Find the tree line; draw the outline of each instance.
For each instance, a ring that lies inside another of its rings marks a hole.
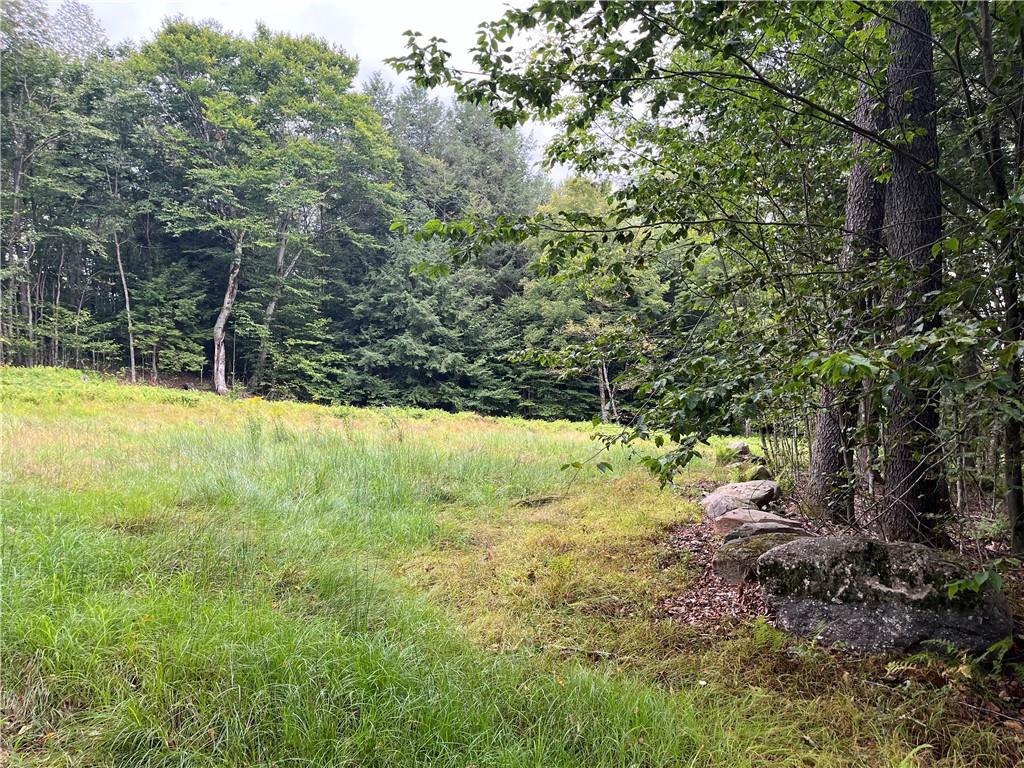
[[[549,159],[616,182],[605,214],[562,213],[475,221],[472,227],[449,225],[432,230],[466,259],[495,242],[525,242],[544,233],[542,261],[552,270],[586,271],[596,280],[630,281],[653,266],[667,276],[669,311],[637,330],[638,338],[618,347],[618,357],[643,407],[617,439],[672,437],[672,449],[648,458],[651,467],[669,478],[708,436],[748,426],[801,478],[806,505],[840,524],[866,529],[888,538],[946,544],[986,506],[998,513],[1015,551],[1024,551],[1021,457],[1024,237],[1024,4],[1009,2],[664,2],[550,2],[544,0],[481,25],[471,72],[452,68],[444,41],[409,32],[407,54],[392,61],[424,86],[450,85],[464,102],[486,107],[500,126],[537,118],[557,121],[563,130],[547,149]],[[620,255],[608,257],[608,242],[619,245]]]
[[[530,166],[531,146],[519,131],[497,128],[485,109],[436,99],[420,87],[395,88],[379,75],[357,89],[357,61],[341,49],[315,37],[280,34],[263,27],[247,38],[210,23],[170,18],[150,41],[112,47],[86,6],[68,1],[52,13],[41,0],[4,2],[2,21],[2,263],[0,267],[0,361],[20,365],[63,365],[121,371],[129,380],[186,381],[214,388],[329,402],[420,406],[550,418],[612,417],[615,399],[608,362],[584,356],[550,369],[544,355],[584,343],[599,326],[617,323],[629,299],[588,289],[580,281],[548,279],[529,270],[536,243],[495,244],[455,270],[446,248],[414,236],[425,222],[527,214],[572,203],[574,194],[597,206],[604,199],[597,184],[577,180],[558,192]]]

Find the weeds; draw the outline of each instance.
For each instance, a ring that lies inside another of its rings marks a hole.
[[[707,636],[659,616],[658,602],[693,577],[686,563],[665,564],[659,544],[665,525],[694,516],[695,505],[633,468],[625,451],[610,457],[608,473],[584,463],[571,487],[560,465],[587,458],[594,450],[586,427],[423,411],[342,409],[135,387],[65,370],[0,370],[3,411],[3,578],[0,734],[12,765],[206,766],[337,765],[382,766],[892,766],[907,758],[951,766],[1010,766],[1013,758],[1002,733],[951,718],[942,701],[883,695],[844,678],[848,668],[821,650],[791,641],[763,622]],[[702,460],[689,469],[682,482],[718,480],[727,470]]]

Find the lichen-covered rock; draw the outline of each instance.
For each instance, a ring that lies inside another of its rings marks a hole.
[[[796,528],[801,526],[797,522],[776,514],[756,509],[734,509],[712,519],[711,524],[712,531],[721,536],[725,536],[735,529],[751,523],[771,523],[790,526]]]
[[[943,641],[973,652],[981,651],[1012,632],[1012,617],[1004,595],[987,585],[980,593],[963,590],[951,598],[945,586],[969,575],[965,568],[926,546],[903,542],[886,543],[855,536],[830,536],[795,540],[769,550],[758,559],[757,575],[778,624],[786,630],[863,650],[909,649],[931,640]]]
[[[794,540],[807,534],[793,531],[789,532],[769,533],[736,540],[723,544],[715,554],[712,563],[713,572],[724,580],[733,583],[742,583],[748,581],[756,581],[758,559],[773,548]]]
[[[751,522],[745,523],[725,534],[725,542],[729,542],[734,540],[773,533],[788,533],[797,532],[807,536],[812,535],[798,522],[784,517],[779,520],[771,520],[759,522]],[[768,514],[763,512],[759,514]]]

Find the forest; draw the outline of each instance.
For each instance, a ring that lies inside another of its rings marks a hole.
[[[729,4],[543,3],[480,27],[477,75],[451,70],[442,43],[410,33],[408,53],[392,62],[415,82],[397,89],[379,75],[357,90],[355,59],[324,41],[259,29],[252,39],[178,17],[141,45],[111,48],[88,8],[70,1],[52,13],[39,1],[4,4],[3,247],[0,358],[14,365],[66,365],[124,372],[130,380],[166,380],[322,402],[401,405],[622,423],[621,441],[663,432],[672,447],[648,462],[666,478],[712,433],[769,434],[792,474],[805,476],[807,502],[843,524],[866,520],[891,538],[938,542],[954,514],[988,501],[1004,508],[1015,551],[1024,548],[1021,484],[1021,282],[1024,145],[1021,8],[1016,4]],[[556,188],[530,165],[530,147],[515,127],[530,117],[556,122],[561,131],[544,152],[578,174]],[[454,102],[425,90],[443,84],[455,90]]]
[[[485,110],[442,100],[413,85],[397,88],[378,75],[358,89],[356,59],[321,40],[259,30],[251,39],[187,19],[170,19],[155,38],[136,47],[111,48],[87,6],[67,2],[50,15],[43,2],[5,2],[3,62],[3,253],[0,354],[5,364],[69,366],[122,372],[131,381],[177,382],[322,402],[405,405],[553,418],[589,418],[599,409],[599,387],[612,392],[606,363],[547,369],[519,354],[534,345],[543,350],[583,344],[615,319],[621,299],[589,293],[581,283],[545,281],[528,270],[535,245],[496,245],[454,272],[446,249],[392,230],[397,219],[414,228],[425,222],[499,214],[522,216],[571,204],[603,206],[600,184],[577,180],[558,192],[531,167],[529,142],[519,132],[495,128]]]
[[[143,40],[111,43],[88,3],[6,0],[0,19],[0,409],[4,594],[0,596],[0,765],[143,765],[862,766],[1010,768],[1024,759],[1024,3],[1011,0],[674,1],[522,0],[479,20],[468,51],[447,41],[457,7],[439,2],[437,26],[397,35],[384,73],[367,74],[354,54],[326,37],[172,15]]]

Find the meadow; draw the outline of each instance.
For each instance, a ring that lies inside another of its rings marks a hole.
[[[15,766],[723,766],[1013,766],[1021,756],[1018,732],[977,720],[954,693],[972,669],[906,668],[895,676],[886,659],[857,659],[785,637],[762,619],[700,629],[664,617],[658,604],[696,577],[688,562],[663,557],[666,527],[697,518],[698,484],[727,478],[711,461],[693,463],[676,488],[661,488],[623,448],[601,457],[612,469],[598,471],[590,425],[533,422],[424,411],[317,406],[121,384],[109,378],[64,369],[0,369],[3,472],[0,763]]]

